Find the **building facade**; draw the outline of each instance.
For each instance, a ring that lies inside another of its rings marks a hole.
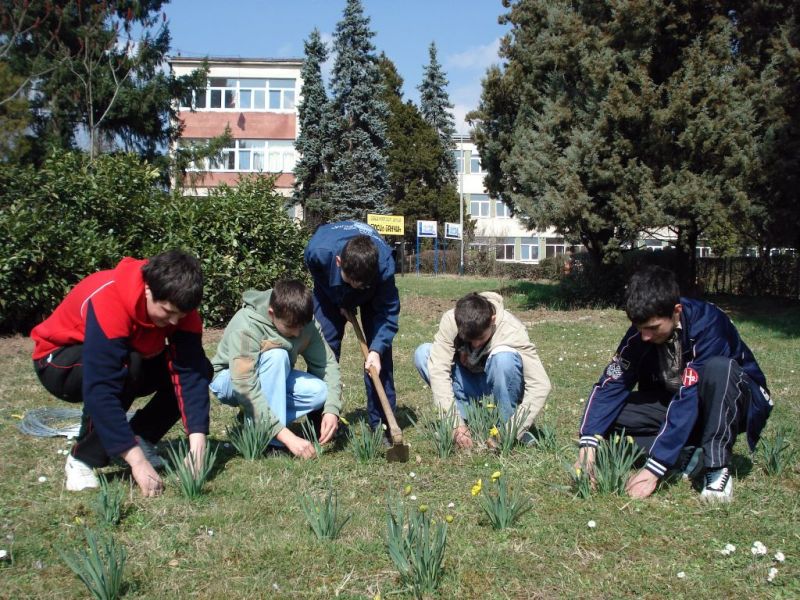
[[[302,86],[301,77],[302,59],[262,59],[178,57],[170,58],[170,66],[176,76],[186,75],[199,68],[207,61],[209,70],[205,89],[197,89],[180,101],[179,117],[183,124],[183,130],[179,145],[201,144],[224,133],[226,126],[231,131],[232,143],[223,150],[218,160],[206,160],[201,164],[191,164],[186,178],[192,181],[191,189],[198,195],[206,194],[208,189],[223,184],[235,185],[241,177],[257,173],[277,176],[275,189],[285,195],[290,196],[294,182],[293,172],[296,159],[294,145],[298,132],[297,106]]]
[[[482,168],[478,149],[470,136],[456,135],[454,139],[454,150],[459,189],[463,197],[465,211],[475,222],[475,238],[470,244],[471,248],[484,248],[493,253],[497,261],[530,263],[535,264],[544,258],[566,253],[571,247],[553,228],[542,231],[530,230],[522,221],[511,215],[508,207],[500,200],[490,198],[485,188],[484,181],[486,173]]]

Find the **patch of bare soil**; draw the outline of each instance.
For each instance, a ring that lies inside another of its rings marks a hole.
[[[441,317],[443,313],[455,306],[456,299],[449,300],[438,298],[422,296],[410,296],[402,299],[402,307],[404,312],[411,314],[421,319],[433,320],[438,321]]]

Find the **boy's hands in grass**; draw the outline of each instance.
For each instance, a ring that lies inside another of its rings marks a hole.
[[[648,497],[652,494],[656,487],[658,482],[658,476],[645,469],[643,469],[629,478],[626,487],[626,491],[630,497],[638,499],[643,499]]]
[[[338,416],[331,413],[325,413],[321,421],[319,443],[324,444],[331,440],[338,430],[338,426],[339,420]]]
[[[190,452],[185,459],[186,465],[192,469],[193,473],[199,473],[202,469],[206,445],[206,435],[202,433],[191,433],[189,436],[189,442]]]
[[[454,430],[453,437],[456,444],[460,449],[471,449],[473,446],[473,441],[469,430],[466,425],[460,425]]]
[[[144,497],[153,497],[161,495],[164,489],[164,483],[144,454],[141,448],[137,445],[129,449],[120,456],[130,465],[133,478],[139,486],[141,492]]]
[[[315,449],[312,443],[296,435],[285,427],[277,434],[276,439],[284,444],[289,451],[295,456],[299,458],[308,459],[313,458],[316,454]]]
[[[575,469],[583,469],[589,477],[593,485],[595,482],[595,478],[594,467],[596,459],[596,448],[590,446],[586,446],[579,449],[578,458],[573,467]]]

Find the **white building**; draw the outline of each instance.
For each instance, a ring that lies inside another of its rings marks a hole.
[[[459,192],[463,194],[465,212],[475,220],[475,238],[470,247],[486,247],[493,248],[497,261],[538,263],[541,259],[565,253],[571,246],[551,228],[544,231],[530,230],[518,219],[510,215],[510,210],[502,201],[489,198],[484,183],[485,172],[482,168],[478,150],[470,136],[454,135],[456,167],[458,178]]]

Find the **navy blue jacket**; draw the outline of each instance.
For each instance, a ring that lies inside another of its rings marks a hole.
[[[375,230],[368,225],[355,221],[344,221],[319,227],[307,245],[304,255],[305,262],[313,278],[315,300],[328,303],[340,308],[352,309],[369,305],[374,315],[374,335],[370,343],[370,350],[383,354],[391,345],[394,337],[397,332],[400,307],[399,294],[394,279],[395,265],[390,248]],[[341,255],[345,245],[350,239],[359,235],[369,235],[376,244],[379,254],[378,272],[368,288],[357,290],[346,284],[341,277],[341,269],[336,264],[336,257]]]
[[[735,326],[724,312],[713,304],[703,301],[681,298],[683,309],[681,315],[683,384],[671,399],[667,411],[666,420],[652,446],[645,468],[660,476],[675,463],[694,426],[699,414],[698,384],[703,378],[705,364],[713,357],[719,356],[734,359],[755,384],[747,424],[748,441],[752,451],[755,447],[772,406],[757,387],[767,390],[766,379],[751,351],[741,339]],[[656,347],[653,343],[643,342],[636,327],[632,326],[622,340],[615,355],[594,387],[588,400],[580,428],[580,446],[597,446],[596,435],[604,436],[613,425],[633,389],[638,383],[640,391],[661,387]]]

